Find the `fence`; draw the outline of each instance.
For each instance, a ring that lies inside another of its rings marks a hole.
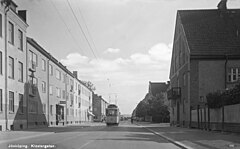
[[[240,104],[235,104],[237,105],[231,105],[225,106],[221,108],[215,109],[211,109],[206,106],[208,105],[198,105],[195,107],[191,107],[190,114],[190,127],[208,130],[218,130],[223,131],[240,132]]]

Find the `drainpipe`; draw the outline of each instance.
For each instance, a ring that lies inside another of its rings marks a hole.
[[[225,90],[227,87],[227,67],[228,59],[228,55],[225,55],[226,60],[225,63]],[[222,131],[224,131],[224,99],[222,99]]]
[[[9,11],[9,7],[10,3],[6,2],[5,5],[6,5],[5,8],[5,15],[4,13],[5,19],[5,27],[4,25],[5,31],[5,114],[6,126],[6,130],[10,130],[8,128],[8,105],[7,107],[8,103],[7,105],[8,101],[8,81],[7,83],[8,79],[8,72],[7,74],[8,68],[7,70],[8,66],[7,68],[8,60],[7,62],[8,58],[7,49],[8,45],[7,34],[7,12]]]
[[[228,55],[225,55],[225,84],[224,85],[226,86],[224,86],[226,90],[227,86],[227,67],[228,59]]]

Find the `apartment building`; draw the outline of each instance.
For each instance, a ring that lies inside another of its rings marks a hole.
[[[64,66],[59,62],[51,55],[42,48],[37,42],[30,38],[27,38],[27,47],[29,54],[29,81],[32,86],[35,87],[35,94],[33,97],[30,93],[28,98],[30,109],[29,118],[29,126],[37,127],[47,125],[47,124],[52,125],[79,124],[77,123],[91,121],[92,117],[91,109],[92,105],[92,91],[88,88],[78,79],[77,72],[75,71],[72,73]],[[36,103],[32,105],[32,102],[36,102]],[[36,110],[32,112],[33,108]]]
[[[206,94],[219,90],[224,90],[233,86],[239,81],[240,59],[240,38],[239,34],[240,24],[240,9],[212,9],[210,10],[179,10],[177,13],[173,48],[170,72],[170,88],[168,92],[168,98],[171,104],[171,123],[185,127],[191,127],[191,109],[194,109],[206,106]]]
[[[25,98],[26,94],[24,89],[27,76],[26,73],[26,32],[28,25],[26,22],[26,11],[17,11],[17,5],[11,1],[7,1],[0,3],[0,83],[0,131],[11,130],[16,129],[14,128],[21,129],[26,128],[26,105]]]
[[[26,11],[17,11],[17,5],[12,1],[5,1],[0,4],[0,85],[0,131],[11,130],[40,127],[46,127],[52,125],[62,125],[79,123],[82,121],[87,122],[92,121],[92,91],[70,71],[55,58],[37,43],[34,39],[26,37],[26,32],[28,25],[26,22]]]
[[[83,84],[85,83],[81,83],[80,85],[81,89],[80,100],[81,98],[81,122],[89,122],[93,121],[93,118],[94,114],[92,112],[92,108],[93,92],[85,85]]]
[[[97,122],[101,122],[105,120],[106,114],[106,109],[108,105],[108,102],[105,101],[102,97],[102,96],[95,94],[93,96],[93,107],[94,121]]]

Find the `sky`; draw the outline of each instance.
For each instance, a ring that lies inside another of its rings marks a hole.
[[[149,81],[154,82],[165,82],[169,81],[169,72],[171,60],[172,47],[177,10],[194,9],[216,9],[220,0],[15,0],[19,10],[27,10],[27,22],[29,26],[27,30],[27,36],[32,38],[40,44],[45,50],[49,52],[62,63],[71,71],[78,71],[79,80],[91,81],[96,88],[95,93],[102,96],[108,102],[117,104],[120,108],[120,112],[124,114],[131,114],[134,109],[140,101],[144,98],[148,91]],[[227,8],[240,8],[240,0],[228,0]]]

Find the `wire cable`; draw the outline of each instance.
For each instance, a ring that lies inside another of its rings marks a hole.
[[[90,49],[92,52],[95,58],[98,60],[98,59],[95,53],[94,52],[94,51],[88,39],[87,38],[87,37],[84,31],[83,30],[83,29],[78,20],[75,13],[74,12],[72,7],[69,1],[70,0],[66,0],[68,4],[68,6],[69,6],[74,17],[80,29],[83,34],[85,39],[86,39],[88,46],[89,44]]]
[[[60,13],[55,5],[52,0],[50,0],[50,1],[57,13],[59,17],[67,29],[67,30],[74,41],[75,43],[78,47],[83,53],[85,55],[86,55],[84,51],[83,49],[82,51],[82,49],[78,43],[76,39],[72,34],[71,31],[64,20]]]

